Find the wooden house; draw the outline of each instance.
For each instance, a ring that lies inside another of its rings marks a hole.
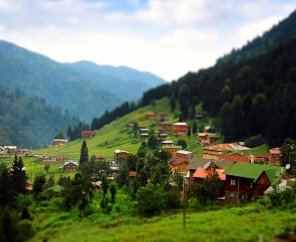
[[[261,162],[265,164],[268,164],[269,162],[269,155],[267,154],[255,154],[251,156],[251,163],[257,162]]]
[[[204,168],[206,164],[210,165],[210,167],[220,169],[226,169],[229,165],[231,162],[223,160],[218,160],[199,158],[201,157],[194,156],[192,160],[190,160],[190,162],[187,167],[188,167],[189,173],[189,184],[190,184],[195,180],[193,176],[196,171],[199,168],[197,167],[202,167]]]
[[[218,135],[215,133],[198,133],[198,142],[205,144],[211,144],[218,141],[220,139]]]
[[[233,162],[238,162],[251,163],[251,157],[249,156],[244,156],[243,154],[239,153],[230,153],[232,154],[218,156],[218,159],[221,160],[225,160]]]
[[[220,144],[207,146],[203,148],[203,152],[202,157],[206,159],[212,159],[219,160],[219,156],[234,153],[240,153],[246,155],[246,154],[250,154],[251,149],[234,143],[229,143],[227,144]]]
[[[91,138],[97,136],[97,135],[96,131],[87,130],[83,130],[81,133],[81,138],[85,140],[86,139]]]
[[[96,159],[100,161],[106,161],[106,157],[101,156],[97,155],[99,156],[96,156]]]
[[[154,112],[150,112],[152,111],[146,113],[146,118],[150,119],[154,119],[155,115]]]
[[[158,112],[157,116],[158,120],[163,120],[167,118],[168,114],[167,112]]]
[[[171,140],[165,140],[161,142],[162,146],[173,146],[174,144],[175,143]]]
[[[179,158],[175,158],[177,159],[171,159],[169,162],[170,168],[171,166],[172,173],[181,172],[181,173],[186,172],[186,174],[189,170],[187,166],[188,166],[189,162],[187,159]]]
[[[198,167],[193,175],[193,180],[198,183],[202,182],[209,174],[215,170],[217,173],[222,183],[222,187],[220,188],[219,197],[224,197],[225,195],[225,184],[226,176],[227,175],[223,174],[224,169],[217,168],[213,168],[211,164],[211,161],[210,161],[207,163],[202,167]]]
[[[166,133],[172,131],[172,124],[168,122],[160,122],[158,125],[158,131],[161,133]]]
[[[78,168],[78,163],[80,162],[76,161],[72,161],[68,160],[70,161],[65,161],[63,167],[63,171],[76,171]]]
[[[280,148],[271,148],[270,150],[269,148],[268,155],[268,163],[271,164],[275,165],[276,166],[281,166],[281,153]]]
[[[173,123],[172,126],[172,134],[175,135],[183,135],[187,134],[188,128],[187,124],[184,122],[175,122],[177,123]]]
[[[137,172],[133,171],[129,171],[129,177],[131,182],[133,182],[133,181],[137,174]]]
[[[238,204],[247,201],[255,200],[255,196],[262,197],[267,189],[272,185],[276,185],[280,183],[281,179],[290,179],[291,175],[290,171],[285,168],[272,165],[266,165],[246,163],[233,162],[222,172],[226,175],[225,188],[225,203]]]
[[[173,158],[174,157],[176,156],[176,152],[180,150],[182,150],[182,146],[175,146],[171,145],[173,146],[168,145],[164,145],[163,147],[162,145],[162,149],[166,151],[171,153]]]
[[[200,120],[202,119],[202,115],[200,114],[196,114],[195,113],[194,118],[195,121]]]
[[[114,162],[116,163],[117,158],[121,157],[125,157],[126,158],[130,156],[130,152],[122,150],[114,150]]]
[[[53,144],[55,146],[61,146],[69,143],[68,140],[64,139],[54,139]]]
[[[182,150],[178,150],[176,153],[176,158],[179,159],[177,158],[182,159],[186,159],[188,160],[193,158],[193,152],[189,151]]]

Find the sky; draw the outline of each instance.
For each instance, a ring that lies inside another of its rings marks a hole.
[[[14,0],[0,0],[0,39],[13,43],[19,46],[46,56],[61,63],[71,63],[83,60],[92,61],[99,65],[126,66],[142,71],[148,71],[168,81],[176,80],[190,71],[197,71],[202,68],[213,66],[218,58],[230,52],[233,48],[238,49],[254,38],[261,35],[270,28],[289,16],[295,9],[295,0],[153,0]]]

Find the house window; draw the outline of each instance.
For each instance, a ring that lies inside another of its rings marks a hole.
[[[230,193],[230,197],[234,197],[234,192],[232,190]]]
[[[245,198],[245,194],[243,192],[241,195],[241,199],[244,200]]]
[[[230,184],[233,185],[237,184],[236,183],[236,180],[235,179],[231,179],[231,180]]]
[[[254,183],[250,181],[248,182],[247,183],[247,188],[252,188],[253,184]]]

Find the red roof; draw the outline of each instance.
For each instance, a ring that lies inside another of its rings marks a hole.
[[[268,159],[268,154],[255,154],[254,156],[257,158],[263,158]]]
[[[170,161],[170,164],[175,166],[179,166],[177,165],[184,163],[189,164],[188,160],[186,159],[178,158],[180,159],[175,159]]]
[[[233,161],[239,162],[250,163],[250,158],[246,156],[244,156],[237,154],[239,155],[233,155],[221,156],[217,157],[219,158],[219,160],[225,159],[224,160],[235,162]]]
[[[132,171],[130,171],[129,174],[130,177],[135,177],[137,173],[138,172]]]
[[[202,178],[202,179],[206,178],[206,176],[210,173],[212,169],[209,169],[211,168],[205,170],[203,167],[198,167],[196,171],[193,176],[195,178]],[[222,173],[225,170],[221,169],[216,169],[216,171],[218,174],[220,179],[222,180],[226,180],[226,175]]]
[[[99,156],[96,156],[96,159],[107,159],[105,157],[101,156],[97,155]]]
[[[280,149],[278,148],[271,148],[270,150],[269,148],[269,153],[273,154],[277,154],[280,155],[281,153]]]

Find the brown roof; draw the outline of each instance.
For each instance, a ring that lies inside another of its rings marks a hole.
[[[240,162],[250,163],[250,157],[246,156],[238,155],[240,154],[236,154],[234,155],[230,155],[222,156],[224,155],[217,157],[221,160],[223,159],[225,160],[235,162],[233,161]]]
[[[135,177],[137,174],[138,173],[134,171],[130,171],[129,173],[129,177]]]
[[[201,167],[203,166],[210,161],[212,160],[210,159],[206,159],[198,157],[194,157],[190,162],[187,167],[189,168],[187,169],[191,169],[195,170],[198,168],[196,167]]]
[[[250,149],[250,148],[238,145],[239,144],[232,143],[228,143],[230,144],[221,144],[206,146],[206,147],[202,149],[205,150],[209,150],[222,151],[227,150],[232,151],[236,150],[241,151],[249,151]]]
[[[179,166],[177,165],[184,163],[189,164],[189,161],[186,159],[179,159],[181,158],[177,159],[170,160],[170,164],[175,166]]]

